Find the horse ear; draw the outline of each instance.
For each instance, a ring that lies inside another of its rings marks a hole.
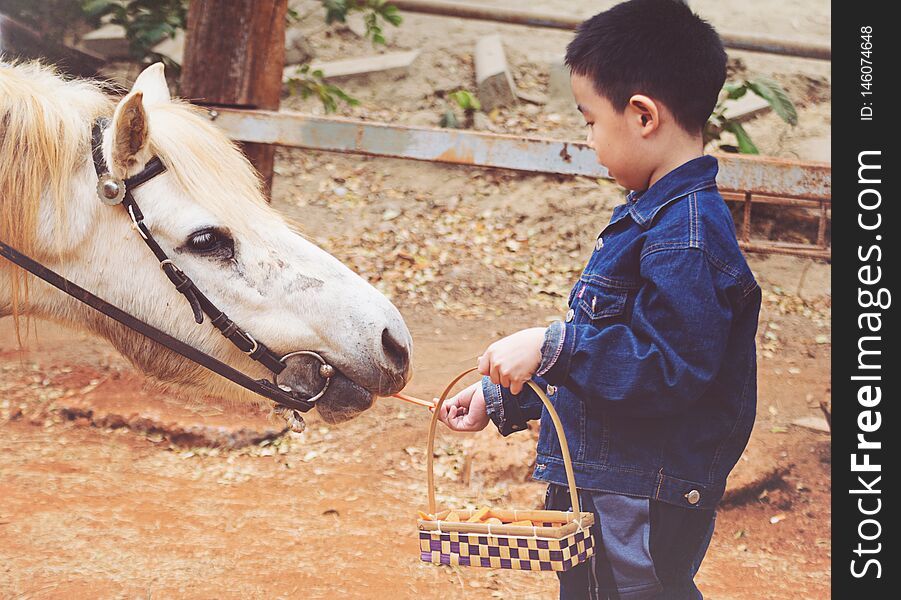
[[[128,94],[116,108],[113,119],[111,146],[111,165],[112,174],[120,178],[126,178],[135,167],[143,165],[150,158],[148,134],[148,118],[143,106],[143,94],[139,91]]]
[[[141,91],[144,95],[144,102],[146,106],[170,102],[171,98],[166,79],[164,65],[161,61],[148,67],[138,76],[132,88],[132,92]]]

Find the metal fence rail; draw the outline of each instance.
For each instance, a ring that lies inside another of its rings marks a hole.
[[[403,126],[335,117],[320,117],[296,112],[228,109],[210,110],[211,117],[233,139],[248,142],[279,145],[329,151],[534,172],[609,178],[607,170],[596,162],[595,152],[584,143],[472,131]],[[749,251],[780,253],[829,259],[830,249],[825,236],[831,206],[831,165],[774,158],[728,154],[717,154],[720,164],[717,182],[726,200],[745,202],[745,216],[739,236],[740,244]],[[755,240],[750,237],[751,207],[753,203],[782,205],[819,210],[818,238],[810,244],[789,244],[766,240]]]

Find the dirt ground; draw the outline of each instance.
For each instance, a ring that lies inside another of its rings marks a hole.
[[[426,507],[425,447],[429,412],[387,398],[347,425],[329,426],[311,414],[305,434],[283,433],[280,422],[243,406],[193,404],[160,393],[104,342],[51,324],[37,323],[25,350],[18,349],[10,322],[0,322],[0,598],[549,598],[557,595],[555,575],[429,566],[419,562],[415,512]],[[400,307],[415,339],[413,395],[429,398],[499,336],[561,316],[569,287],[623,192],[607,182],[280,149],[273,204],[310,237],[373,282]],[[830,437],[820,427],[820,401],[829,400],[831,291],[829,264],[788,257],[750,255],[749,260],[765,292],[759,331],[759,411],[750,447],[732,475],[711,548],[697,578],[705,597],[720,600],[829,598],[830,579]],[[445,93],[472,85],[472,47],[479,34],[501,32],[522,89],[546,92],[546,62],[561,55],[570,34],[407,14],[402,31],[389,34],[390,49],[422,47],[423,53],[407,78],[371,77],[341,83],[363,102],[341,114],[433,126],[446,106]],[[439,504],[450,507],[538,507],[544,487],[528,480],[537,431],[502,438],[491,428],[477,434],[440,433],[436,464]],[[766,154],[828,160],[829,64],[734,52],[733,67],[778,78],[800,103],[801,124],[793,130],[766,116],[747,127]],[[830,24],[828,2],[736,2],[696,1],[691,5],[718,26],[816,40],[827,38]],[[582,138],[582,124],[573,112],[527,104],[502,112],[483,126],[499,131]],[[300,23],[322,59],[371,52],[350,30],[322,27],[318,13]],[[787,239],[809,222],[798,213],[763,219],[759,233]],[[591,14],[613,2],[542,0],[529,8]],[[316,103],[288,97],[285,106],[319,112]],[[513,0],[490,0],[482,3],[513,7]]]
[[[211,406],[186,408],[153,393],[110,347],[81,335],[45,325],[28,352],[17,352],[9,324],[0,331],[0,529],[0,596],[13,598],[176,597],[205,598],[372,598],[467,597],[528,598],[553,597],[557,585],[554,575],[437,567],[419,563],[414,511],[426,507],[424,460],[428,412],[388,400],[343,427],[328,426],[311,416],[307,432],[237,449],[191,445],[205,440],[203,434],[175,445],[181,428],[267,431],[278,426],[263,416]],[[697,580],[708,598],[727,599],[772,599],[828,598],[829,581],[830,457],[828,435],[790,424],[796,417],[817,415],[816,400],[828,396],[829,347],[814,340],[819,330],[810,319],[771,308],[764,321],[792,334],[772,358],[761,357],[760,411],[751,447],[737,474],[745,480],[738,504],[720,510],[715,538]],[[501,438],[490,428],[478,434],[441,434],[438,445],[439,502],[444,506],[536,507],[544,496],[542,485],[526,481],[536,433]],[[405,313],[416,340],[416,376],[408,391],[421,396],[432,394],[494,338],[479,323]],[[504,333],[535,322],[540,315],[518,312],[497,323]]]

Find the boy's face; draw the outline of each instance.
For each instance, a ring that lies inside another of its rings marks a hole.
[[[640,109],[631,105],[621,112],[617,111],[611,102],[596,91],[593,83],[588,77],[573,73],[571,77],[572,90],[578,106],[588,125],[587,144],[596,151],[598,162],[607,168],[611,177],[624,187],[631,190],[642,190],[647,187],[654,158],[651,156],[647,141],[647,120],[642,118]]]

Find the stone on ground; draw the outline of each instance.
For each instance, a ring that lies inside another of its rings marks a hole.
[[[500,35],[491,35],[480,38],[476,45],[474,60],[475,64],[477,89],[477,96],[481,103],[483,110],[488,111],[498,108],[516,104],[518,95],[515,84],[509,70],[502,41]]]

